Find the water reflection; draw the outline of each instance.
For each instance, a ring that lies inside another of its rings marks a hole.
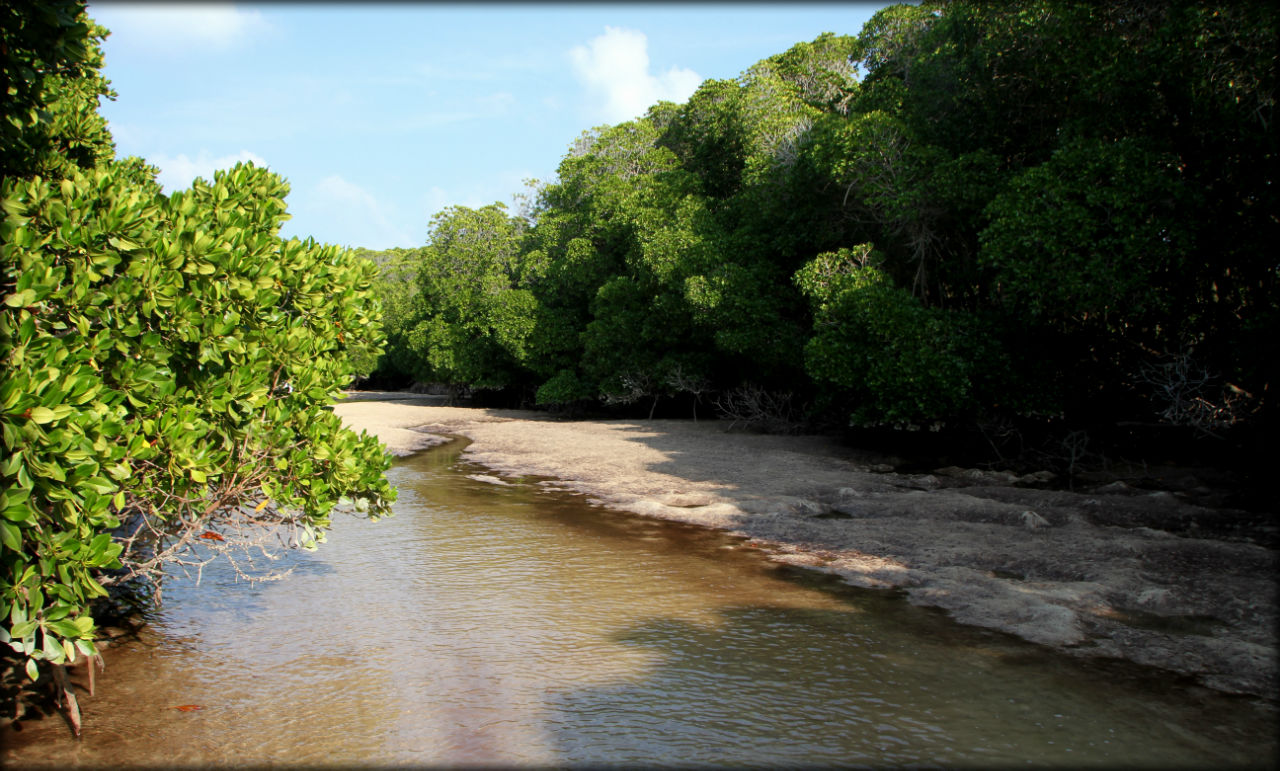
[[[833,610],[734,608],[722,610],[722,623],[713,627],[659,618],[617,637],[623,643],[660,654],[660,663],[643,678],[628,683],[564,692],[554,700],[562,757],[585,762],[604,757],[619,761],[661,765],[777,766],[798,762],[816,765],[931,765],[983,767],[1019,763],[1066,767],[1086,765],[1176,767],[1201,763],[1206,757],[1248,765],[1258,759],[1243,753],[1231,759],[1207,737],[1153,729],[1152,704],[1123,704],[1132,691],[1095,681],[1064,688],[1051,671],[1025,670],[997,655],[958,656],[946,641],[898,639],[884,634],[868,615]]]
[[[84,698],[87,737],[76,743],[55,720],[26,724],[3,754],[6,766],[253,764],[350,765],[818,765],[1210,765],[1275,763],[1269,713],[1248,702],[1192,691],[1129,667],[1087,665],[996,634],[967,629],[886,593],[834,588],[820,576],[774,565],[724,534],[609,512],[529,482],[502,485],[481,481],[485,470],[457,463],[456,444],[400,463],[390,473],[401,492],[395,517],[376,523],[338,517],[331,540],[316,553],[290,552],[279,565],[297,569],[286,581],[257,586],[236,583],[231,570],[207,572],[199,586],[181,580],[168,588],[168,604],[141,641],[113,654],[96,696]]]

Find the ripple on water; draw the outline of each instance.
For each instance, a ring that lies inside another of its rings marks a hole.
[[[1275,765],[1271,710],[1145,676],[1133,667],[1106,667],[1053,655],[1001,635],[962,628],[889,594],[832,588],[826,579],[772,565],[723,534],[605,511],[533,483],[494,485],[481,469],[457,463],[458,445],[402,461],[389,474],[401,490],[395,516],[375,523],[339,516],[328,543],[315,553],[289,552],[278,565],[295,570],[285,581],[255,586],[237,583],[229,570],[210,570],[200,585],[177,580],[166,590],[169,603],[140,642],[113,652],[97,696],[84,698],[88,734],[77,744],[55,720],[28,724],[3,755],[6,765],[257,763],[365,765],[532,764],[756,765],[1031,764],[1062,766]],[[175,711],[180,704],[200,704],[200,712]]]

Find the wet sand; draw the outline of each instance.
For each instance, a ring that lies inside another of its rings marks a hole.
[[[1046,488],[1042,479],[951,467],[926,474],[897,474],[873,452],[856,450],[824,436],[779,436],[729,432],[723,422],[664,420],[561,420],[544,413],[443,406],[441,398],[363,392],[334,407],[349,427],[374,433],[394,454],[406,455],[440,443],[445,434],[472,439],[463,457],[491,469],[491,481],[530,476],[541,484],[579,493],[609,508],[725,530],[753,541],[774,559],[833,573],[856,586],[903,590],[913,604],[940,607],[961,623],[996,629],[1075,655],[1122,658],[1189,676],[1213,689],[1277,699],[1277,552],[1247,540],[1178,536],[1153,524],[1205,520],[1222,514],[1167,491],[1152,492],[1118,484],[1077,492]]]

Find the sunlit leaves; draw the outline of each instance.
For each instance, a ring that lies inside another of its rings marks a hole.
[[[673,382],[711,382],[716,390],[768,380],[859,423],[970,419],[984,412],[1062,413],[1074,391],[1083,410],[1103,390],[1129,400],[1137,359],[1193,347],[1257,393],[1272,392],[1278,371],[1276,221],[1273,73],[1276,12],[1264,4],[1087,3],[1046,0],[1017,4],[927,2],[882,8],[855,38],[825,34],[748,67],[739,78],[705,81],[685,104],[655,104],[642,119],[588,131],[576,140],[517,235],[497,208],[446,211],[425,250],[429,275],[407,310],[403,351],[417,345],[418,378],[531,389],[542,404],[666,396]]]
[[[352,354],[379,345],[378,307],[368,292],[374,268],[339,248],[277,237],[287,187],[277,175],[244,164],[168,197],[126,168],[108,166],[55,181],[40,178],[5,180],[0,232],[24,234],[0,246],[9,294],[0,323],[7,361],[0,387],[4,496],[0,532],[0,610],[8,619],[9,645],[32,661],[62,662],[91,644],[95,632],[88,604],[110,583],[132,575],[154,579],[169,547],[180,550],[184,538],[212,541],[207,525],[251,511],[265,524],[274,516],[304,530],[306,543],[318,542],[340,498],[363,498],[369,516],[385,515],[394,496],[382,474],[389,461],[375,439],[351,435],[326,407],[353,376]],[[116,541],[111,533],[122,525],[147,537]],[[251,507],[271,492],[275,508]]]
[[[0,13],[0,93],[0,178],[38,174],[61,177],[110,159],[115,151],[104,119],[97,113],[99,98],[115,96],[101,75],[102,55],[98,43],[107,32],[85,16],[83,4],[72,0],[50,0],[21,9],[16,4]]]
[[[521,237],[528,224],[522,217],[508,215],[505,206],[496,204],[478,209],[452,206],[433,217],[429,241],[417,256],[417,315],[407,336],[408,345],[423,365],[421,375],[440,382],[478,387],[503,387],[513,382],[525,356],[525,345],[534,325],[532,300],[527,291],[518,288],[524,273],[520,250]]]

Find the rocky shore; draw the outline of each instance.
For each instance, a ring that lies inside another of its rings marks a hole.
[[[473,440],[463,456],[502,477],[534,477],[537,483],[576,492],[610,508],[730,531],[753,541],[777,560],[833,573],[856,586],[904,590],[912,603],[942,608],[961,623],[1002,630],[1073,655],[1121,658],[1188,676],[1213,689],[1277,700],[1277,556],[1273,537],[1232,525],[1258,516],[1204,504],[1192,479],[1158,491],[1116,478],[1072,490],[1055,489],[1048,474],[1023,475],[948,466],[925,473],[902,473],[875,451],[852,449],[829,437],[764,435],[727,431],[724,423],[663,420],[559,420],[542,413],[443,406],[442,400],[398,394],[356,394],[334,408],[349,426],[375,434],[396,454],[411,454],[457,434]]]

